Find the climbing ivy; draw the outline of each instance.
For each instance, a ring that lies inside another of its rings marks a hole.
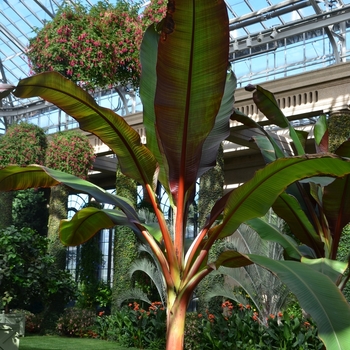
[[[329,151],[332,152],[350,137],[350,114],[345,112],[341,112],[337,113],[333,113],[328,120],[329,142]]]
[[[114,268],[112,296],[112,308],[116,308],[116,302],[119,294],[124,291],[131,289],[133,287],[132,282],[129,276],[129,272],[131,264],[137,257],[137,249],[136,251],[137,241],[134,232],[130,229],[126,227],[117,227],[115,231],[114,242]],[[136,182],[122,174],[119,166],[118,165],[116,176],[116,186],[117,194],[126,198],[128,198],[136,207],[137,191]]]
[[[46,156],[46,166],[58,170],[83,178],[87,178],[88,172],[92,165],[95,158],[92,145],[91,146],[87,137],[81,133],[74,131],[66,131],[53,135],[48,145]],[[56,264],[59,269],[65,269],[66,249],[60,242],[58,234],[60,221],[67,218],[67,205],[69,192],[67,188],[61,185],[52,188],[51,192],[49,208],[48,236],[49,240],[48,250],[56,259]]]
[[[199,198],[198,203],[199,223],[199,227],[203,226],[209,214],[217,199],[221,198],[223,194],[224,178],[224,168],[223,149],[221,145],[218,155],[216,166],[205,173],[200,179]],[[209,289],[211,289],[213,285],[218,283],[223,284],[223,276],[216,276],[208,275],[199,285],[196,292],[196,296],[198,297],[198,307],[200,312],[205,312],[206,308],[212,310],[222,304],[214,297],[209,303],[205,301],[205,296]],[[221,241],[217,241],[212,247],[209,253],[209,262],[214,261],[223,250],[225,246],[225,242]]]

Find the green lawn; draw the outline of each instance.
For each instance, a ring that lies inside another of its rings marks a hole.
[[[116,343],[104,341],[103,340],[91,339],[70,338],[55,336],[27,336],[25,337],[21,337],[20,340],[19,350],[85,350],[107,350],[111,349],[116,350],[136,350],[136,348],[127,348],[119,346]]]

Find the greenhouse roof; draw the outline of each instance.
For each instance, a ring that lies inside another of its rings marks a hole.
[[[283,1],[273,0],[226,0],[230,22],[230,58],[240,85],[275,79],[288,75],[345,61],[350,53],[350,49],[347,45],[350,25],[350,0],[287,0]],[[78,2],[88,7],[96,4],[99,0],[2,0],[0,4],[0,82],[16,85],[19,80],[29,75],[30,71],[26,55],[29,40],[35,36],[36,30],[42,28],[46,22],[52,19],[63,4]],[[32,99],[17,101],[12,100],[3,102],[1,119],[12,115],[11,109],[25,107],[29,110],[38,100]],[[148,5],[149,1],[141,0],[141,8]],[[104,0],[114,4],[117,0]],[[40,108],[36,106],[32,110]]]
[[[349,14],[338,10],[345,10],[350,4],[350,0],[288,0],[284,1],[268,0],[226,0],[230,19],[232,56],[238,58],[243,55],[250,55],[269,48],[273,39],[278,36],[282,38],[288,36],[292,38],[307,30],[319,30],[319,23],[324,17],[325,12],[330,18],[334,13],[338,18],[342,15],[349,18]],[[0,4],[0,43],[1,75],[3,82],[15,84],[22,78],[30,74],[25,53],[30,38],[35,36],[35,29],[43,26],[45,22],[53,18],[59,6],[65,2],[69,3],[74,0],[3,0]],[[81,3],[87,6],[95,4],[98,0],[82,0]],[[326,21],[327,29],[340,19]],[[142,4],[147,5],[146,0]],[[115,1],[109,0],[113,4]]]

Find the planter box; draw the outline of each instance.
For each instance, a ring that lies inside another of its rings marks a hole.
[[[0,350],[18,350],[19,348],[19,338],[18,333],[11,328],[11,327],[4,325],[0,325]]]
[[[20,336],[24,336],[25,334],[25,315],[20,313],[4,314],[0,314],[0,324],[4,324],[12,328],[13,331],[18,332],[19,337]]]

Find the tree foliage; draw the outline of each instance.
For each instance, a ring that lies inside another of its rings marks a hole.
[[[33,302],[42,302],[47,305],[51,303],[55,298],[60,301],[60,304],[68,302],[70,298],[74,296],[75,288],[68,273],[56,271],[54,268],[54,261],[53,257],[47,254],[47,239],[39,235],[30,228],[24,228],[18,229],[12,226],[0,231],[0,263],[1,273],[0,294],[2,298],[7,294],[11,299],[9,303],[5,303],[4,307],[13,307],[29,309]]]
[[[29,189],[27,190],[18,191],[14,194],[12,212],[13,221],[13,225],[19,228],[26,227],[30,228],[38,232],[42,236],[47,236],[48,214],[48,191],[40,189]]]

